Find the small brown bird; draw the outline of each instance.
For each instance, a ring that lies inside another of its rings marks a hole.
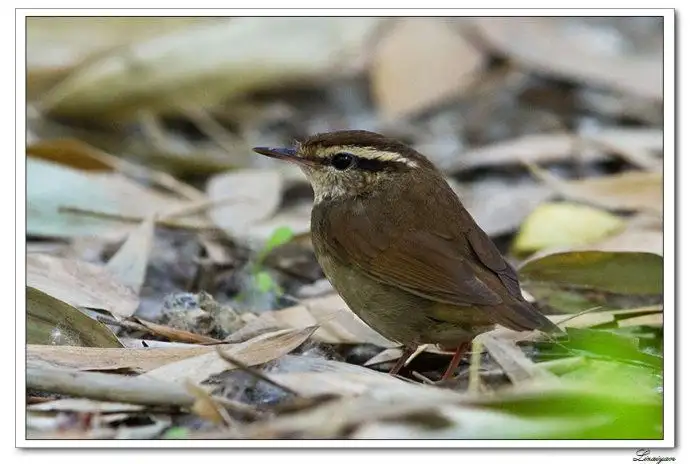
[[[401,142],[369,131],[341,131],[314,135],[292,148],[253,148],[257,153],[295,163],[301,167],[311,183],[314,193],[311,227],[315,253],[325,275],[353,312],[382,335],[404,345],[404,354],[390,372],[395,375],[419,344],[433,343],[456,351],[442,379],[451,377],[476,335],[489,330],[496,324],[519,331],[536,329],[551,331],[559,329],[522,297],[516,272],[505,260],[491,240],[476,223],[437,169],[427,158]]]

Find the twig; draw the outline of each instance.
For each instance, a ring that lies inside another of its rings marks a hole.
[[[472,342],[472,348],[470,361],[469,378],[468,391],[472,393],[479,393],[481,386],[480,372],[481,356],[483,349],[483,345],[480,339],[475,338]]]
[[[143,377],[129,377],[120,375],[91,372],[69,371],[60,369],[32,367],[28,366],[26,373],[26,388],[97,400],[154,406],[176,406],[186,408],[191,407],[195,401],[195,397],[191,395],[180,385],[163,382]]]
[[[288,393],[295,396],[300,396],[298,392],[286,386],[282,385],[269,377],[262,372],[249,366],[223,351],[220,347],[216,347],[216,351],[221,358],[227,362],[234,365],[239,369],[254,377],[255,377]]]
[[[69,213],[107,219],[129,223],[138,223],[146,220],[146,218],[137,216],[129,216],[116,213],[110,213],[82,208],[76,207],[60,207],[58,211]],[[173,221],[166,219],[157,218],[155,222],[157,226],[162,226],[172,229],[176,229],[196,231],[213,231],[218,230],[217,226],[212,225],[206,226],[202,225],[186,224]]]

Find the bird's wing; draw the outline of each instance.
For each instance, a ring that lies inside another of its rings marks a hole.
[[[336,256],[343,263],[357,267],[373,278],[383,283],[403,289],[412,293],[435,301],[458,305],[496,305],[501,303],[501,297],[479,278],[473,267],[463,255],[463,247],[458,245],[456,237],[446,234],[443,230],[435,231],[431,224],[422,228],[410,227],[406,224],[396,224],[387,221],[393,216],[385,214],[374,219],[365,213],[354,216],[349,208],[330,208],[318,222],[329,239],[324,244],[332,255]]]

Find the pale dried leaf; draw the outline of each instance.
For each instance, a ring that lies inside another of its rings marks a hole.
[[[140,221],[154,214],[178,208],[186,202],[182,200],[144,187],[118,173],[82,171],[30,156],[27,160],[27,235],[69,238],[83,236],[97,236],[113,240],[122,239],[127,231],[131,230],[134,226],[126,221]],[[171,222],[182,227],[201,228],[211,225],[206,218],[196,216],[177,219]]]
[[[590,143],[597,146],[617,146],[614,155],[621,149],[640,149],[661,152],[663,148],[663,134],[660,129],[608,127],[591,134],[576,135],[569,133],[537,134],[526,135],[510,140],[496,143],[464,152],[457,157],[449,161],[447,168],[448,172],[460,171],[477,168],[501,166],[525,162],[534,163],[542,163],[569,160],[577,160],[583,162],[591,161],[609,157],[603,150],[588,150],[582,151],[583,145]]]
[[[97,370],[102,371],[127,369],[136,372],[145,372],[169,363],[190,357],[212,352],[215,347],[190,345],[186,347],[146,348],[93,348],[65,346],[35,345],[31,344],[27,346],[27,366],[48,367],[77,370]]]
[[[139,300],[136,294],[130,289],[118,282],[114,275],[105,268],[93,264],[70,259],[62,258],[36,253],[28,254],[26,259],[27,271],[27,284],[71,305],[104,310],[116,315],[127,317],[134,313],[138,306]]]
[[[276,326],[300,329],[315,325],[319,325],[313,339],[327,343],[368,343],[387,348],[399,345],[390,341],[372,329],[346,307],[347,306],[340,296],[334,295],[309,299],[296,306],[262,314],[259,318]]]
[[[137,294],[139,294],[144,283],[154,235],[154,220],[153,216],[146,219],[135,229],[130,232],[126,241],[109,261],[105,267],[120,283],[133,290]]]
[[[663,209],[663,179],[661,173],[632,171],[613,174],[608,176],[577,180],[563,180],[532,164],[531,169],[544,183],[566,198],[591,204],[600,207],[617,210],[629,210],[646,211],[661,214]]]
[[[650,55],[637,55],[629,53],[607,51],[598,40],[582,40],[590,32],[583,27],[575,28],[565,25],[566,18],[559,19],[546,17],[510,18],[494,17],[490,18],[476,18],[475,23],[480,34],[491,46],[527,68],[543,73],[596,87],[606,87],[610,89],[660,101],[663,96],[663,78],[662,54]]]
[[[245,342],[220,348],[234,358],[247,365],[252,366],[268,362],[287,354],[301,345],[314,333],[316,327],[310,327],[299,330],[289,329],[260,335]],[[189,380],[199,383],[206,379],[211,375],[236,368],[219,357],[217,353],[213,352],[197,356],[166,365],[143,374],[148,377],[172,382],[181,383]]]
[[[446,20],[437,18],[401,18],[377,45],[371,69],[371,79],[372,91],[379,110],[386,118],[397,118],[416,113],[449,98],[461,95],[477,77],[484,64],[484,56],[466,39],[451,27]]]
[[[214,223],[232,237],[247,238],[250,226],[273,215],[278,208],[282,195],[282,177],[277,171],[248,169],[229,172],[213,176],[210,180],[207,187],[207,194],[211,200],[217,200],[221,198],[235,199],[229,204],[213,208],[208,214]]]
[[[61,114],[130,117],[142,110],[176,111],[183,107],[198,106],[237,96],[257,89],[333,76],[349,54],[359,54],[367,39],[379,23],[379,18],[351,17],[310,18],[306,17],[242,17],[222,19],[209,24],[186,28],[136,43],[124,49],[116,50],[82,67],[50,92],[41,102],[50,111]]]

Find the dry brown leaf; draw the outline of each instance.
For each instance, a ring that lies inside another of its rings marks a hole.
[[[229,172],[213,176],[208,183],[207,192],[210,199],[214,201],[224,198],[232,200],[231,204],[214,208],[209,212],[209,216],[217,226],[226,232],[232,237],[247,238],[249,230],[252,225],[273,215],[278,208],[282,197],[282,179],[279,172],[270,170],[249,169]]]
[[[278,358],[294,350],[307,340],[315,331],[316,327],[309,327],[300,330],[292,329],[283,330],[261,335],[242,343],[221,348],[225,352],[242,363],[251,366],[262,364]],[[189,380],[200,383],[211,375],[236,368],[230,365],[213,352],[181,360],[147,372],[144,376],[179,383]]]
[[[106,172],[116,170],[120,163],[119,159],[77,139],[50,139],[36,142],[27,146],[26,151],[27,156],[28,156],[69,166],[73,168],[85,171]]]
[[[27,348],[27,365],[38,367],[64,368],[83,371],[92,370],[106,371],[113,370],[131,370],[135,372],[145,372],[169,363],[190,357],[212,352],[214,347],[199,346],[156,348],[93,348],[68,346],[36,345],[29,344]]]
[[[200,417],[216,424],[221,424],[229,422],[229,420],[226,421],[227,416],[227,412],[223,411],[221,407],[217,404],[205,390],[191,382],[188,381],[184,383],[188,392],[193,395],[196,399],[191,409],[196,414]]]
[[[645,56],[619,52],[611,53],[596,40],[583,40],[590,31],[583,26],[577,28],[564,25],[570,18],[531,17],[511,18],[491,17],[474,19],[476,26],[483,39],[492,47],[529,69],[596,87],[604,87],[650,99],[661,100],[663,96],[662,54]]]
[[[154,235],[154,217],[152,216],[141,222],[140,226],[131,231],[127,239],[112,258],[109,261],[105,267],[122,284],[131,289],[137,294],[139,294],[144,283]]]
[[[449,161],[446,171],[451,172],[484,167],[501,166],[525,162],[534,163],[541,163],[568,160],[576,160],[584,162],[608,157],[604,152],[597,150],[587,150],[582,152],[583,145],[590,144],[601,146],[610,146],[615,145],[614,155],[624,149],[641,149],[657,152],[661,152],[663,148],[663,132],[659,129],[610,127],[603,129],[592,134],[578,135],[567,133],[538,134],[528,135],[513,139],[470,150]]]
[[[603,177],[575,180],[563,180],[531,164],[532,172],[547,185],[566,198],[577,200],[597,206],[617,210],[637,210],[661,214],[663,209],[663,179],[661,173],[636,171],[624,172]]]
[[[27,267],[27,284],[71,305],[105,310],[113,314],[126,317],[132,315],[138,307],[139,300],[136,294],[130,289],[119,283],[113,275],[105,268],[92,264],[71,259],[65,259],[36,253],[27,255],[26,261]]]
[[[197,344],[210,343],[219,343],[221,340],[168,326],[155,323],[136,317],[130,318],[135,322],[142,325],[153,334],[166,338],[169,340],[173,341]]]
[[[467,40],[449,25],[446,20],[437,18],[401,18],[377,45],[371,69],[371,80],[372,90],[379,110],[385,117],[392,118],[403,117],[423,110],[450,97],[461,95],[477,77],[484,64],[484,56]]]

